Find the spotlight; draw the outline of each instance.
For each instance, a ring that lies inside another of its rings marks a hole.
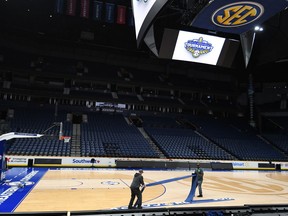
[[[254,29],[256,31],[263,31],[263,28],[260,26],[255,26]]]

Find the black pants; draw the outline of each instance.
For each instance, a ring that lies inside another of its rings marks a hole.
[[[137,197],[137,201],[136,205],[138,205],[135,207],[140,208],[142,205],[142,194],[139,188],[130,188],[131,192],[131,196],[130,201],[128,207],[129,208],[131,209],[133,206],[133,202],[134,204],[135,197]]]

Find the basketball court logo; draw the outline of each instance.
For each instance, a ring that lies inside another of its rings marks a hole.
[[[119,182],[111,181],[105,181],[101,182],[101,184],[106,185],[119,185],[120,183]]]
[[[28,181],[24,182],[20,181],[15,181],[13,182],[6,182],[5,184],[12,187],[20,187],[29,186],[34,184],[34,182]]]

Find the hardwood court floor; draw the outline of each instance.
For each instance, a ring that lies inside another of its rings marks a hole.
[[[204,197],[200,198],[195,196],[190,204],[185,201],[190,191],[191,185],[191,177],[187,178],[181,178],[186,176],[191,175],[191,171],[164,171],[144,170],[144,179],[146,184],[159,182],[161,183],[153,186],[148,186],[143,193],[143,208],[172,207],[178,206],[183,207],[241,206],[248,204],[270,204],[288,204],[288,172],[258,171],[205,171],[205,176],[203,186]],[[129,186],[136,170],[94,169],[60,169],[58,170],[49,170],[46,173],[14,211],[15,212],[68,211],[104,210],[118,208],[126,208],[130,198],[130,193]],[[199,195],[197,189],[195,195]]]

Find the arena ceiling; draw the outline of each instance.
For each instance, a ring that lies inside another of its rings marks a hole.
[[[76,11],[74,15],[67,15],[66,8],[62,13],[57,12],[56,0],[0,0],[0,18],[1,22],[0,39],[2,54],[11,48],[14,50],[21,49],[27,52],[36,52],[36,49],[26,49],[25,45],[32,43],[37,46],[37,50],[41,55],[41,51],[49,49],[50,43],[59,48],[64,47],[81,47],[81,52],[76,54],[80,55],[88,52],[99,51],[93,58],[103,59],[103,56],[98,53],[103,52],[105,56],[116,55],[121,59],[134,59],[137,55],[137,62],[153,62],[153,64],[167,64],[168,61],[158,60],[144,44],[140,47],[136,47],[135,30],[133,26],[129,24],[131,1],[127,0],[103,0],[98,2],[108,3],[116,6],[121,5],[126,7],[126,19],[125,23],[107,22],[103,14],[101,20],[94,20],[91,13],[89,17],[81,17],[79,12],[80,8],[80,1],[76,1]],[[246,68],[239,70],[235,72],[246,75],[252,71],[256,78],[260,80],[281,80],[286,79],[286,68],[288,64],[288,10],[287,9],[278,13],[264,22],[261,26],[265,29],[256,35],[251,58],[251,69],[247,72]],[[191,26],[192,21],[208,2],[207,0],[172,0],[161,13],[160,18],[155,22],[155,26],[160,29],[164,26],[169,26],[183,28],[189,28],[192,30],[200,30]],[[170,65],[174,65],[199,69],[220,71],[214,67],[182,62],[169,62]],[[239,38],[238,34],[223,33],[219,32],[218,35],[233,38]]]

